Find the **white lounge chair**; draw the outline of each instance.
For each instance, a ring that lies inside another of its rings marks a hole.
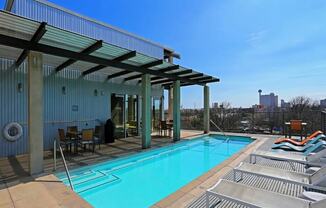
[[[230,201],[252,208],[288,208],[292,207],[299,208],[326,208],[326,199],[314,202],[309,201],[302,199],[281,194],[274,192],[269,191],[262,189],[252,187],[242,184],[234,182],[221,179],[211,188],[206,191],[206,207],[209,208],[210,204],[209,196],[215,196],[221,199]]]
[[[262,177],[274,179],[279,180],[285,182],[301,185],[308,188],[312,188],[318,190],[326,191],[326,187],[319,184],[326,180],[326,166],[322,167],[312,174],[302,173],[291,171],[273,167],[265,166],[254,164],[246,163],[242,162],[238,167],[234,168],[234,181],[238,181],[236,179],[237,174],[240,173],[240,179],[242,179],[243,172],[244,173]]]
[[[322,157],[326,157],[326,148],[316,153],[312,153],[306,156],[301,154],[292,154],[288,152],[279,152],[267,151],[257,150],[254,152],[250,154],[250,163],[256,163],[256,158],[259,157],[275,160],[291,162],[296,162],[302,164],[313,166],[321,166],[326,164],[325,158]]]

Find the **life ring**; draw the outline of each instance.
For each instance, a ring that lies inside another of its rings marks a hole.
[[[23,134],[23,130],[22,126],[19,123],[14,122],[7,124],[4,128],[3,135],[4,133],[4,136],[8,141],[13,142],[19,139]]]

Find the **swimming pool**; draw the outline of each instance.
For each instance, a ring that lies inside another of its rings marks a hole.
[[[94,207],[107,207],[118,208],[131,207],[138,208],[149,207],[211,169],[215,166],[227,159],[253,141],[251,138],[231,136],[227,140],[224,136],[216,135],[202,136],[188,141],[184,141],[165,147],[136,154],[119,159],[81,168],[71,171],[71,176],[75,191],[77,193]],[[69,183],[64,173],[60,173],[56,176],[61,179],[67,186]]]

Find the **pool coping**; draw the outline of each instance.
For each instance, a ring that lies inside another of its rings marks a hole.
[[[249,137],[254,140],[254,141],[249,144],[238,152],[234,154],[230,157],[207,172],[198,177],[182,187],[175,192],[169,195],[151,206],[153,208],[179,207],[183,207],[189,204],[199,196],[203,194],[206,190],[217,182],[219,178],[225,175],[229,171],[235,167],[235,166],[252,152],[265,142],[263,138],[259,136],[253,135],[248,136],[243,134],[226,134],[232,136]],[[204,134],[207,135],[216,135],[216,133]],[[193,191],[195,193],[189,193]],[[194,139],[195,137],[189,138]]]
[[[87,208],[93,206],[90,204],[67,186],[59,179],[57,178],[55,174],[42,173],[31,177],[27,180],[9,187],[5,184],[0,184],[0,198],[4,200],[0,200],[0,207],[43,207],[45,204],[48,207],[83,207]],[[201,186],[205,178],[203,177],[209,178],[208,174],[212,172],[216,167],[202,175],[193,181],[180,188],[177,192],[173,193],[167,197],[155,204],[154,207],[158,208],[176,205],[173,202],[180,198],[188,197],[188,201],[184,200],[187,204],[196,199],[196,195],[190,195],[187,190],[192,191],[196,186],[191,185],[195,183]],[[210,135],[208,134],[199,134],[197,135],[192,135],[188,137],[183,137],[182,140],[191,140],[204,135]],[[237,153],[236,156],[240,154],[246,149],[254,144],[258,140],[255,140]],[[179,193],[181,190],[181,194],[176,198],[174,197],[172,202],[165,201],[172,196]],[[254,136],[242,134],[230,134],[229,135],[250,137],[256,139]],[[233,162],[234,155],[219,165],[221,165],[228,161]],[[162,206],[162,201],[167,205],[169,206]],[[184,207],[177,204],[177,207]],[[213,131],[209,134],[215,134]],[[26,191],[31,189],[35,191]],[[145,152],[148,150],[144,150],[141,152]]]

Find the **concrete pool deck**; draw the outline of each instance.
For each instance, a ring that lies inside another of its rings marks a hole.
[[[32,177],[28,175],[27,169],[28,165],[26,155],[20,156],[13,158],[0,158],[0,208],[9,207],[92,207],[87,202],[80,197],[53,175],[53,159],[50,152],[46,152],[44,160],[45,166],[45,170],[44,174]],[[241,151],[222,163],[215,167],[211,170],[154,205],[152,206],[157,208],[170,207],[184,207],[200,195],[209,187],[246,157],[255,149],[259,147],[264,142],[266,138],[276,138],[268,135],[258,135],[236,134],[242,136],[253,136],[256,140]],[[67,163],[70,168],[76,168],[88,165],[142,151],[139,138],[117,139],[116,143],[102,146],[101,150],[96,149],[96,153],[83,152],[79,155],[67,156]],[[171,144],[171,140],[167,138],[157,137],[154,136],[151,149],[165,146]],[[183,139],[187,139],[202,133],[198,131],[182,131],[182,135]],[[58,164],[58,170],[63,170],[61,164]]]

